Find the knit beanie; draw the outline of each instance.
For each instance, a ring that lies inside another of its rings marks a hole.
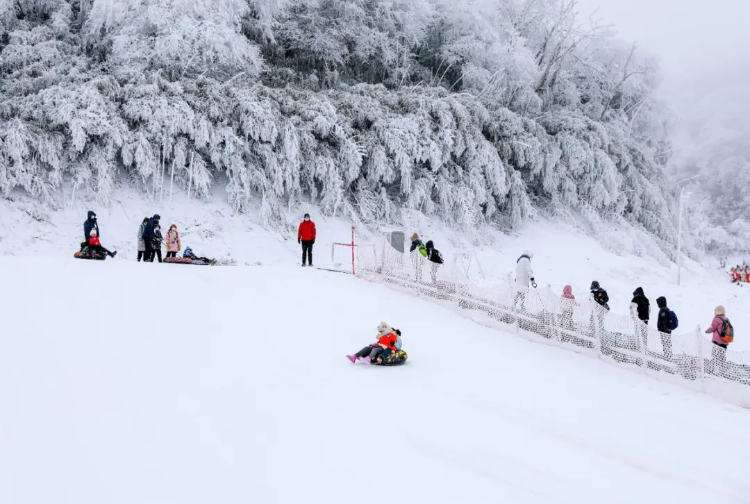
[[[720,305],[714,309],[715,316],[726,315],[724,306]]]

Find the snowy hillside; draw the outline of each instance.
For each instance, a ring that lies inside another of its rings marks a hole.
[[[351,502],[431,502],[643,502],[718,503],[743,502],[750,493],[746,470],[750,441],[742,427],[750,421],[748,411],[571,353],[533,343],[476,324],[438,306],[350,276],[290,266],[218,268],[144,265],[119,258],[99,264],[75,260],[65,257],[0,257],[4,329],[0,344],[0,390],[4,412],[0,419],[0,501],[18,504],[58,503]],[[351,365],[343,356],[369,343],[382,319],[403,330],[410,362],[398,369]]]

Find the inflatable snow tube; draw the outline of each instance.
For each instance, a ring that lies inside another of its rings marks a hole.
[[[370,364],[384,366],[396,366],[403,365],[406,361],[408,357],[407,353],[402,350],[390,354],[380,363],[374,361]]]
[[[94,252],[89,253],[87,249],[83,251],[79,251],[74,253],[74,258],[80,259],[91,260],[105,260],[107,255],[101,255]]]
[[[206,265],[209,264],[203,261],[196,260],[192,260],[188,258],[180,257],[170,257],[163,260],[164,263],[180,264],[199,265]]]

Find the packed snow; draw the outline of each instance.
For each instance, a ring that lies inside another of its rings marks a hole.
[[[440,307],[346,275],[295,266],[218,267],[142,264],[117,259],[97,263],[62,257],[2,257],[0,263],[4,286],[0,294],[6,326],[0,343],[0,388],[4,409],[0,425],[0,501],[16,503],[319,502],[483,502],[744,502],[750,492],[746,471],[750,442],[746,429],[750,412],[646,377],[481,326]],[[396,369],[350,364],[343,356],[371,342],[381,319],[402,330],[409,361]]]

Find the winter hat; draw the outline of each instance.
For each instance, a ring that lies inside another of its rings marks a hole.
[[[161,217],[159,216],[161,215],[156,214],[153,216],[153,220],[155,221],[159,221]]]
[[[381,322],[378,326],[378,334],[382,336],[387,334],[393,331],[393,329],[385,322]]]
[[[90,232],[90,235],[93,236],[97,236],[98,232],[97,234],[97,230],[96,228],[92,228]]]
[[[715,316],[725,315],[726,314],[724,306],[720,305],[714,309]]]
[[[425,245],[428,250],[433,249],[434,247],[433,241],[431,240],[425,244]]]
[[[598,281],[592,281],[591,286],[591,290],[596,290],[600,288],[600,285]]]
[[[533,252],[532,252],[528,250],[524,250],[523,254],[521,254],[530,258],[530,259],[533,258]]]
[[[416,233],[414,233],[411,238],[412,241],[416,241],[419,240],[419,235]]]
[[[659,308],[666,308],[667,306],[667,300],[664,296],[660,296],[662,297],[657,298],[657,304]]]
[[[645,296],[645,294],[642,287],[638,287],[633,293],[634,296]]]
[[[177,228],[175,224],[173,224],[175,223],[171,224],[169,230],[170,228],[170,230],[174,228],[176,230]]]

